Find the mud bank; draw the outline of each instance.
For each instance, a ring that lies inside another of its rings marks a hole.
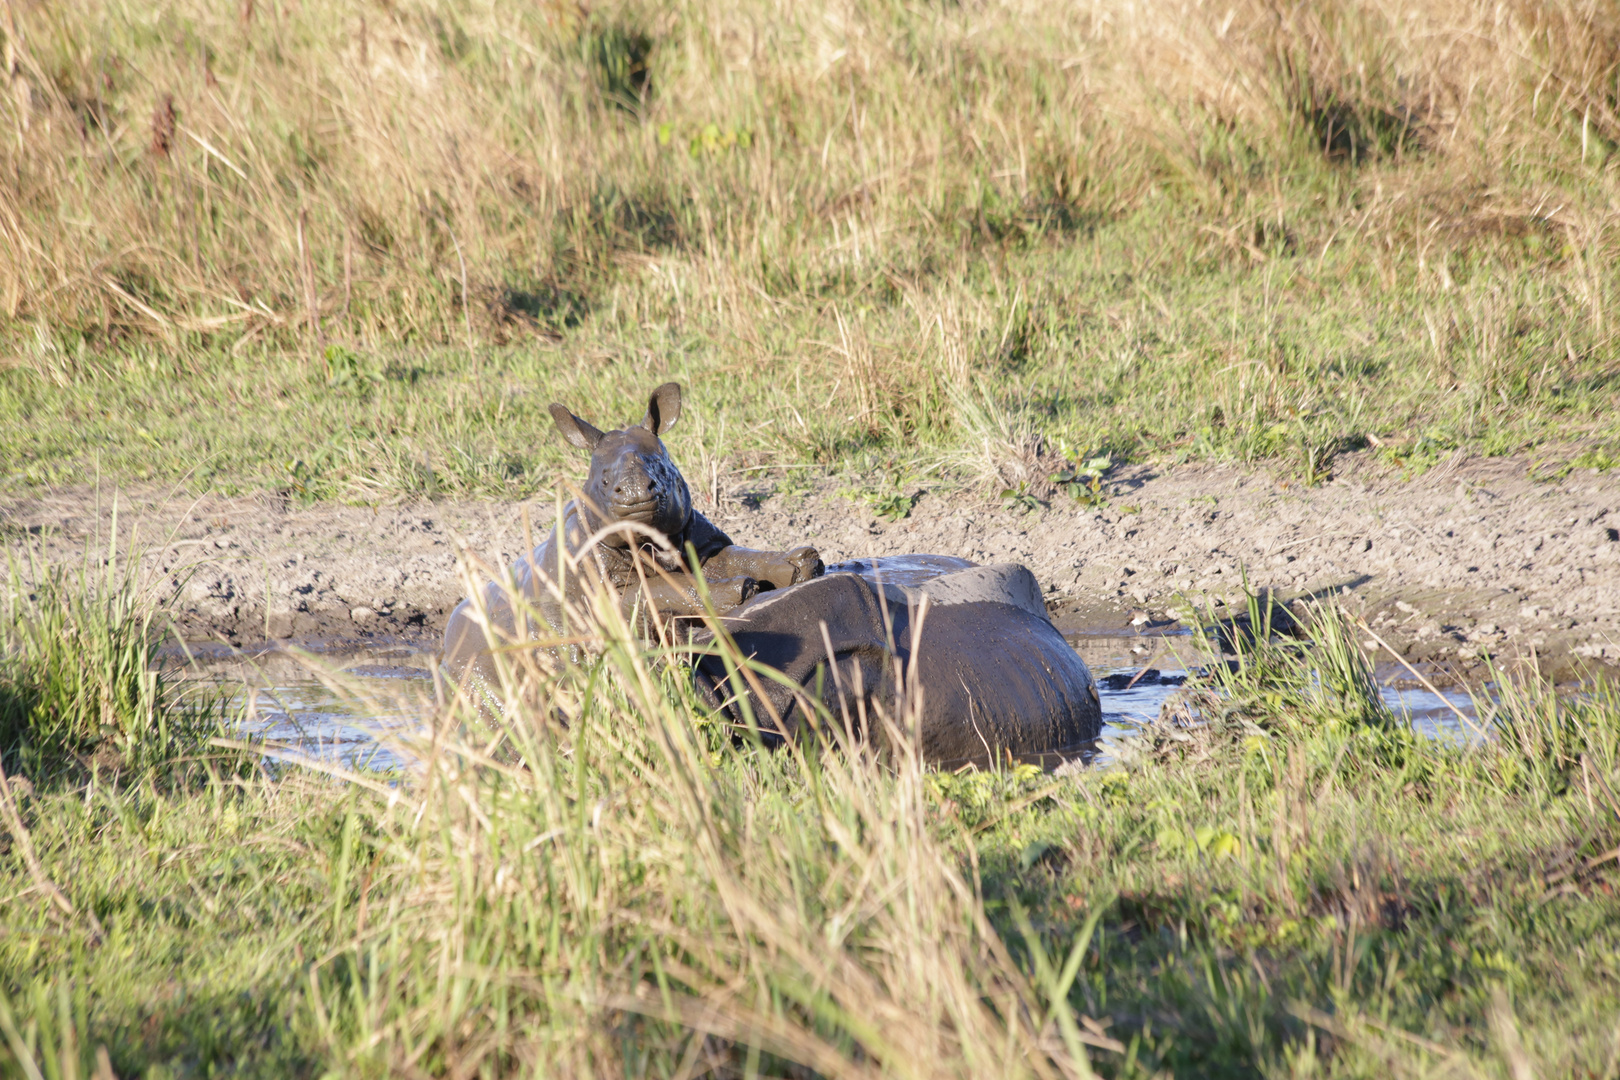
[[[1535,653],[1545,669],[1567,676],[1584,664],[1620,665],[1620,475],[1578,472],[1556,482],[1533,481],[1526,459],[1456,459],[1411,480],[1359,454],[1339,459],[1337,479],[1310,490],[1264,474],[1217,466],[1131,467],[1113,477],[1106,506],[1085,508],[1060,495],[1028,513],[966,491],[925,490],[906,519],[887,522],[829,478],[807,492],[776,494],[769,480],[735,478],[694,496],[696,504],[740,543],[767,548],[814,542],[827,561],[906,552],[937,552],[986,562],[1019,561],[1035,571],[1056,623],[1070,632],[1125,632],[1166,627],[1186,596],[1235,599],[1245,570],[1251,585],[1291,597],[1345,591],[1378,633],[1411,659],[1468,672],[1487,654],[1510,657]],[[145,551],[144,570],[185,638],[246,647],[269,640],[432,643],[464,589],[455,567],[463,548],[501,566],[526,548],[521,503],[300,507],[277,496],[175,498],[136,489],[119,495],[121,550],[133,540]],[[81,490],[0,499],[0,536],[12,554],[74,559],[111,527],[112,494]],[[541,538],[553,514],[550,500],[529,502],[532,534]]]

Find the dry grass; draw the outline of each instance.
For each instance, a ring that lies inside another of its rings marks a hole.
[[[229,343],[492,341],[527,327],[556,332],[590,310],[613,309],[632,322],[668,308],[711,310],[743,340],[772,301],[814,297],[851,279],[883,275],[902,294],[962,255],[1172,202],[1203,221],[1212,240],[1258,262],[1292,245],[1352,247],[1373,272],[1395,273],[1405,253],[1442,282],[1482,236],[1545,231],[1587,287],[1590,320],[1606,322],[1604,262],[1610,252],[1620,19],[1606,4],[1568,0],[1480,5],[1449,0],[1035,5],[991,2],[924,10],[896,3],[722,4],[403,3],[386,7],[289,3],[47,4],[9,0],[0,23],[9,93],[0,96],[0,309],[14,342],[39,327],[56,342],[99,349],[133,336]],[[863,398],[906,391],[853,370]],[[916,314],[948,336],[950,323],[921,304]],[[861,366],[841,345],[833,363]]]
[[[963,473],[986,488],[1044,484],[1054,446],[1124,457],[1294,458],[1313,483],[1341,450],[1373,441],[1413,468],[1453,448],[1496,454],[1564,443],[1571,461],[1612,437],[1600,417],[1620,404],[1613,345],[1617,16],[1602,3],[1317,2],[912,5],[886,2],[785,5],[401,3],[380,8],[290,2],[55,5],[8,0],[3,25],[8,92],[0,101],[0,434],[1,484],[68,484],[100,465],[122,481],[152,478],[368,500],[442,494],[522,496],[549,487],[560,457],[540,439],[545,399],[615,416],[647,379],[680,378],[711,400],[700,460],[865,468],[866,453],[919,474]]]

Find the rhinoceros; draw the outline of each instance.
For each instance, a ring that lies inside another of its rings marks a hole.
[[[716,652],[696,659],[692,675],[701,698],[735,724],[754,723],[768,741],[793,738],[815,720],[813,701],[824,705],[837,725],[846,723],[880,744],[886,737],[880,715],[897,716],[904,693],[921,692],[917,740],[924,760],[940,765],[1053,758],[1097,738],[1101,728],[1100,698],[1088,667],[1049,621],[1038,584],[1029,570],[1018,564],[980,565],[948,556],[912,555],[833,564],[817,579],[754,597],[718,620],[740,654],[787,675],[793,687],[764,677],[746,678]]]
[[[566,632],[565,605],[586,606],[587,592],[605,581],[618,593],[625,614],[640,613],[645,626],[703,614],[706,610],[689,562],[688,548],[702,570],[713,609],[728,611],[761,592],[806,581],[824,572],[816,548],[803,545],[784,552],[743,549],[693,507],[687,484],[658,436],[673,428],[681,412],[681,388],[669,382],[652,391],[643,420],[620,430],[602,432],[559,403],[549,406],[556,427],[571,445],[591,453],[589,473],[580,499],[570,500],[548,538],[509,569],[518,594],[549,626],[527,626],[521,635],[507,589],[493,581],[484,588],[481,600],[496,641],[488,640],[472,598],[464,599],[450,615],[443,641],[444,663],[453,678],[494,677],[489,661],[492,646],[536,636],[554,636]]]

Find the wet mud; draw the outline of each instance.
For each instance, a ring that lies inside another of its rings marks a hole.
[[[1151,662],[1152,638],[1180,629],[1187,598],[1238,601],[1244,580],[1284,601],[1337,594],[1406,659],[1443,676],[1479,674],[1487,658],[1530,659],[1562,681],[1620,663],[1620,474],[1579,471],[1553,481],[1536,480],[1527,458],[1454,459],[1411,479],[1359,453],[1339,458],[1335,480],[1312,489],[1263,473],[1206,465],[1128,467],[1111,476],[1105,505],[1081,506],[1060,495],[1027,511],[971,491],[924,490],[905,519],[889,522],[847,492],[852,481],[828,478],[806,490],[777,494],[770,479],[725,475],[694,496],[696,506],[741,544],[778,549],[813,543],[827,562],[912,552],[958,555],[979,562],[1021,562],[1036,574],[1054,622],[1068,635],[1143,638],[1141,663]],[[139,547],[148,585],[171,613],[179,637],[234,650],[297,639],[337,652],[389,643],[431,648],[467,587],[456,571],[458,551],[472,552],[492,568],[504,566],[549,528],[555,502],[302,507],[276,495],[176,497],[157,490],[126,490],[118,495],[119,551]],[[76,559],[93,539],[105,548],[112,519],[112,493],[106,489],[0,496],[0,539],[27,572],[28,558]]]

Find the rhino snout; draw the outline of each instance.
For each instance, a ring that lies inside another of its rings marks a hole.
[[[651,478],[631,480],[622,480],[612,486],[609,503],[613,516],[618,519],[651,519],[661,508],[663,500],[659,485]]]
[[[649,478],[644,481],[636,482],[620,482],[613,487],[612,494],[615,501],[641,502],[647,499],[656,497],[658,490],[657,482]]]
[[[608,445],[610,441],[620,439],[618,434],[608,437],[593,456],[591,487],[594,491],[594,504],[608,521],[636,522],[672,535],[680,531],[689,512],[689,502],[682,479],[660,447],[638,450],[633,446]],[[648,441],[651,436],[636,428]]]
[[[614,518],[621,520],[638,519],[650,521],[659,507],[659,502],[655,496],[636,502],[625,502],[617,500],[612,501],[611,508]]]

